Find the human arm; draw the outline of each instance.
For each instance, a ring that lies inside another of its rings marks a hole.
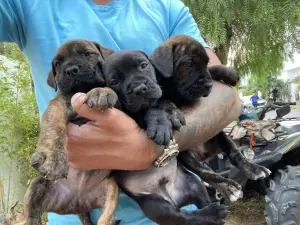
[[[218,133],[223,130],[226,126],[240,115],[241,105],[238,94],[236,88],[230,87],[220,82],[214,81],[213,89],[208,97],[202,98],[196,103],[192,107],[188,107],[184,108],[184,110],[186,121],[186,126],[182,127],[180,131],[175,134],[175,138],[178,144],[181,151],[190,148],[196,147],[200,143],[209,139],[213,137]]]

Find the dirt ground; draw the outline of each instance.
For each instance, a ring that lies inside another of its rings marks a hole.
[[[267,224],[264,218],[264,206],[265,202],[263,197],[259,198],[261,199],[257,198],[242,199],[231,205],[230,210],[230,214],[227,222],[226,225],[265,225]]]

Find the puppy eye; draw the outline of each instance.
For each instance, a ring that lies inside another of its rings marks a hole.
[[[185,66],[190,67],[192,66],[192,60],[187,60],[189,61],[185,61],[184,65],[185,63]]]
[[[146,63],[142,63],[141,66],[142,69],[144,69],[149,65]]]
[[[111,86],[117,85],[118,83],[118,81],[114,79],[112,79],[110,83]]]
[[[88,57],[93,54],[90,52],[86,52],[83,54],[87,57]]]
[[[54,64],[55,67],[57,67],[61,65],[61,62],[60,61],[56,61]]]

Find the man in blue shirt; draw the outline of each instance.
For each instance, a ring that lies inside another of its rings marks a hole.
[[[27,57],[35,86],[35,92],[40,115],[43,113],[48,103],[56,94],[54,90],[47,85],[47,75],[51,67],[51,61],[56,51],[61,44],[71,39],[88,39],[99,43],[106,47],[117,51],[122,49],[138,49],[150,54],[157,46],[170,37],[179,34],[184,34],[192,36],[205,46],[210,57],[210,65],[220,64],[220,62],[204,41],[196,24],[187,7],[179,0],[84,0],[78,1],[68,0],[0,0],[0,41],[15,42]],[[133,120],[123,113],[115,109],[107,110],[103,112],[92,110],[83,104],[84,94],[79,93],[72,97],[72,104],[75,110],[82,116],[95,121],[95,123],[79,127],[70,123],[68,127],[68,149],[69,165],[76,168],[85,169],[121,169],[132,170],[148,168],[158,156],[155,152],[156,146],[137,125]],[[236,90],[216,82],[210,96],[202,101],[200,105],[186,112],[187,124],[176,137],[180,149],[195,147],[199,142],[209,139],[239,115],[240,103]],[[122,220],[121,224],[144,225],[154,224],[145,217],[136,203],[121,192],[120,200],[116,214],[116,220]],[[49,225],[74,224],[80,224],[78,217],[74,215],[60,215],[48,213]],[[95,224],[101,212],[99,208],[90,213],[92,219]]]
[[[258,97],[257,93],[254,93],[253,96],[252,95],[250,99],[252,102],[252,106],[253,104],[254,108],[257,108],[258,102],[259,97]]]

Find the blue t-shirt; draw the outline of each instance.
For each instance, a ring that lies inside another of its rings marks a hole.
[[[255,95],[250,98],[250,99],[252,102],[252,104],[257,104],[258,102],[259,97]]]
[[[126,49],[141,50],[149,54],[159,45],[168,38],[177,34],[184,34],[192,36],[206,47],[208,47],[201,36],[196,23],[189,11],[180,0],[118,0],[110,2],[107,6],[95,5],[92,0],[82,0],[78,1],[70,0],[0,0],[0,41],[16,42],[25,55],[29,63],[35,87],[35,92],[40,115],[44,112],[50,100],[55,97],[56,92],[47,85],[47,76],[51,66],[51,61],[59,46],[68,40],[81,38],[95,41],[106,47],[117,51]],[[122,192],[116,214],[116,220],[122,220],[121,225],[149,225],[154,223],[145,218],[138,205],[124,194]],[[78,217],[74,215],[66,215],[62,216],[52,213],[48,213],[49,225],[80,224]],[[100,208],[91,212],[91,217],[95,225],[101,212]]]

